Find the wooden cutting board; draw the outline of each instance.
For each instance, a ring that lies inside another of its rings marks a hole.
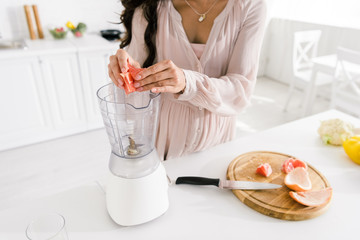
[[[268,182],[281,185],[283,186],[278,189],[266,190],[232,190],[236,197],[248,206],[261,213],[272,217],[287,220],[303,220],[313,218],[323,213],[327,210],[329,203],[318,207],[308,207],[298,203],[290,197],[289,193],[291,190],[285,186],[284,181],[285,173],[281,172],[281,167],[284,161],[290,157],[295,158],[296,157],[285,154],[273,152],[257,151],[259,152],[251,152],[243,154],[235,158],[230,164],[227,171],[227,179],[232,180],[254,181],[261,182]],[[318,190],[331,186],[327,180],[320,172],[310,165],[308,163],[308,170],[312,185],[312,190]],[[263,163],[268,163],[271,165],[273,172],[269,177],[265,177],[256,173],[257,167]]]

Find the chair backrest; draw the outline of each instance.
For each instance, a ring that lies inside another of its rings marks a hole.
[[[310,31],[300,31],[294,33],[293,52],[293,71],[294,75],[295,75],[302,70],[310,69],[312,66],[311,58],[313,58],[317,55],[318,47],[318,43],[320,39],[321,35],[321,30],[312,30]]]
[[[335,108],[339,108],[351,113],[360,117],[360,53],[346,48],[339,47],[337,50],[337,61],[335,73],[334,80],[332,87],[331,107]]]

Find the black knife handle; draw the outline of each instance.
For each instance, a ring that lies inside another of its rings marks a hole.
[[[196,176],[188,176],[184,177],[178,177],[176,181],[176,184],[183,184],[200,185],[213,185],[219,187],[220,179],[216,178],[194,177]]]

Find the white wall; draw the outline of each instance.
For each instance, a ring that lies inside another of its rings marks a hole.
[[[309,23],[305,22],[290,20],[272,18],[268,26],[266,37],[266,51],[263,52],[262,61],[265,63],[263,67],[264,68],[263,75],[285,83],[289,83],[292,77],[292,62],[293,36],[295,31],[316,30],[321,30],[322,34],[319,42],[318,51],[318,56],[331,54],[335,54],[337,47],[341,46],[358,51],[360,51],[360,29],[356,29]]]
[[[260,63],[259,75],[265,75],[286,82],[290,75],[289,70],[283,66],[290,65],[288,53],[292,49],[284,49],[284,46],[290,46],[289,40],[294,31],[300,29],[312,29],[321,28],[325,31],[321,41],[320,54],[333,53],[337,45],[356,47],[360,45],[355,42],[360,41],[358,31],[355,29],[360,29],[360,0],[266,0],[268,4],[268,22],[270,27],[267,30],[264,40]],[[69,20],[75,23],[80,21],[85,22],[88,26],[89,32],[96,32],[102,29],[111,28],[121,28],[116,24],[111,24],[108,22],[118,22],[119,16],[115,13],[120,13],[123,9],[119,0],[0,0],[0,32],[4,39],[29,37],[23,6],[25,4],[38,4],[41,21],[44,29],[50,26],[64,25]],[[270,21],[275,18],[286,20],[282,23]]]
[[[330,25],[340,27],[355,28],[360,29],[360,0],[266,0],[268,4],[269,18],[281,18],[326,25]]]
[[[87,24],[89,32],[96,32],[102,29],[113,28],[119,29],[120,25],[108,23],[111,22],[119,22],[119,16],[115,13],[121,13],[123,8],[119,0],[0,0],[0,32],[5,39],[29,37],[29,34],[26,21],[23,5],[27,4],[28,5],[37,4],[41,22],[46,34],[48,32],[46,29],[51,26],[64,26],[69,20],[76,24],[79,22],[83,22]]]
[[[294,32],[299,31],[321,29],[322,35],[319,44],[318,55],[336,54],[336,47],[341,46],[360,51],[360,0],[267,0],[268,4],[268,24],[265,36],[261,55],[259,75],[264,75],[281,82],[288,83],[292,77],[292,44]]]

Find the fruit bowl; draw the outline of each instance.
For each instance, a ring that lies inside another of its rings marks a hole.
[[[68,31],[66,30],[62,27],[58,27],[50,29],[49,30],[50,34],[55,38],[53,39],[64,39],[66,36]]]

